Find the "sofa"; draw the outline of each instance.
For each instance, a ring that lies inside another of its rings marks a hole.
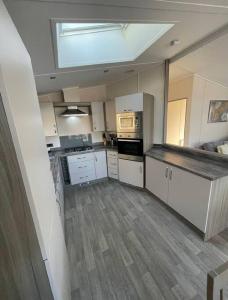
[[[209,142],[202,144],[199,148],[203,150],[214,152],[218,152],[218,146],[219,146],[223,145],[228,144],[228,137],[222,140],[217,141]]]

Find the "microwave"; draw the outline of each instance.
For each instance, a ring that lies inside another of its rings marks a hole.
[[[143,113],[141,112],[131,112],[129,113],[119,113],[116,115],[117,127],[117,133],[142,133],[143,131]]]

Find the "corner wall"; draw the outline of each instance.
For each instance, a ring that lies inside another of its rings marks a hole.
[[[162,65],[152,67],[151,69],[139,72],[139,73],[125,80],[122,80],[109,85],[107,85],[107,97],[111,99],[116,98],[114,97],[122,96],[139,92],[143,92],[148,93],[154,96],[155,100],[155,112],[154,119],[155,117],[154,138],[154,143],[163,143],[163,128],[164,124],[163,120],[164,116],[164,82],[165,78],[164,73],[164,64],[160,64]]]

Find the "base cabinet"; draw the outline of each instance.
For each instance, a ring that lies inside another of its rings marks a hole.
[[[106,155],[106,151],[99,151],[94,153],[95,161],[95,167],[96,179],[99,179],[107,177],[107,168]]]
[[[69,174],[70,176],[70,181],[72,185],[77,184],[79,184],[107,177],[107,168],[106,155],[106,151],[104,150],[105,151],[101,151],[90,153],[81,154],[69,156],[67,157]]]
[[[145,182],[146,188],[163,201],[167,203],[168,203],[168,165],[157,160],[146,157],[146,178]]]
[[[191,173],[172,166],[170,169],[170,176],[169,191],[168,204],[181,215],[184,217],[202,231],[206,233],[206,225],[209,206],[210,193],[211,189],[211,181],[208,180]]]
[[[146,157],[146,188],[166,203],[200,230],[205,233],[206,229],[208,214],[211,189],[212,186],[210,181],[192,173],[159,161],[150,157]]]
[[[144,166],[143,162],[132,161],[128,160],[119,159],[118,161],[119,165],[119,180],[122,182],[133,185],[134,186],[141,187],[141,189],[144,185],[144,175],[143,177],[144,171]]]

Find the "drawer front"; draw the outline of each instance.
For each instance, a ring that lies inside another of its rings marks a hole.
[[[90,160],[88,161],[83,161],[71,163],[69,165],[69,172],[72,173],[79,173],[87,171],[93,171],[94,167],[94,161]]]
[[[108,176],[111,178],[117,179],[117,181],[119,177],[118,173],[118,170],[110,168],[108,168]]]
[[[115,158],[109,158],[108,156],[108,167],[113,168],[119,169],[118,168],[118,160]]]
[[[94,153],[86,153],[84,154],[72,155],[67,157],[68,163],[72,163],[84,161],[89,160],[94,160]]]
[[[93,172],[83,172],[79,174],[80,173],[72,173],[70,176],[72,186],[74,184],[78,184],[86,182],[95,180],[96,178],[95,171],[91,171]]]
[[[116,158],[117,160],[118,156],[118,153],[115,151],[107,151],[107,157],[110,158]]]

